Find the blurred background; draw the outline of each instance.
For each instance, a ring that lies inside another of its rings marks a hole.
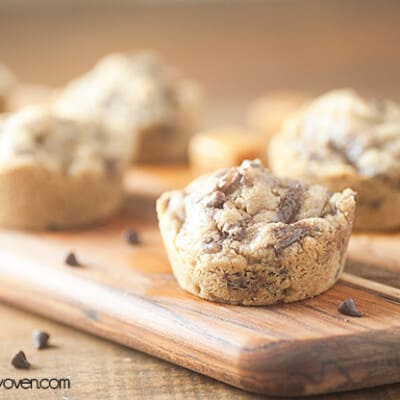
[[[219,119],[229,114],[230,120],[239,119],[241,107],[255,97],[271,89],[286,88],[318,93],[336,87],[352,86],[365,91],[399,98],[400,88],[399,72],[400,68],[400,1],[337,0],[329,1],[300,0],[296,1],[134,1],[122,0],[104,1],[0,0],[0,59],[14,70],[21,81],[59,86],[88,69],[102,56],[110,52],[150,48],[160,51],[168,61],[181,67],[186,75],[199,80],[204,86],[210,100],[209,109],[218,111]]]

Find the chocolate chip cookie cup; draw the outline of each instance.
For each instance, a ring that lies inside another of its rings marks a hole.
[[[306,108],[287,121],[281,132],[272,139],[269,149],[269,166],[274,174],[303,180],[309,183],[321,184],[332,191],[339,191],[350,186],[357,194],[357,209],[353,228],[360,230],[387,230],[400,228],[400,106],[392,101],[383,99],[365,99],[352,90],[336,90],[319,97]]]
[[[114,133],[115,137],[128,135],[134,143],[133,150],[131,155],[133,160],[140,163],[157,163],[180,162],[186,159],[189,140],[198,128],[201,118],[203,97],[201,88],[195,81],[184,78],[176,68],[164,62],[158,55],[151,52],[123,53],[114,53],[102,58],[93,69],[67,84],[55,101],[55,106],[60,114],[73,118],[102,120]]]
[[[294,180],[277,178],[269,173],[259,161],[245,161],[238,167],[222,170],[197,179],[184,189],[165,193],[157,200],[157,207],[160,229],[175,276],[181,287],[199,297],[216,302],[247,305],[265,305],[283,302],[288,303],[315,296],[329,289],[338,279],[343,269],[348,241],[350,236],[355,206],[354,193],[349,188],[340,193],[332,193],[317,185],[307,185]]]
[[[110,141],[109,135],[101,126],[79,123],[57,117],[44,107],[29,108],[12,115],[3,122],[0,128],[0,226],[18,228],[53,229],[64,229],[84,227],[103,220],[117,211],[122,199],[122,183],[123,161],[118,158],[118,151],[113,147],[114,141]]]

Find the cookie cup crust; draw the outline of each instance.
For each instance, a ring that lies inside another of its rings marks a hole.
[[[87,171],[74,175],[62,175],[37,165],[20,165],[9,167],[0,167],[0,225],[4,227],[38,229],[69,229],[87,226],[101,221],[109,217],[118,210],[122,199],[121,176],[115,176],[111,178],[104,174]]]
[[[292,224],[272,223],[276,229],[309,229],[310,233],[279,251],[274,250],[273,242],[266,244],[264,249],[253,253],[251,248],[229,248],[223,247],[221,251],[211,254],[200,250],[190,251],[196,246],[189,234],[180,234],[183,222],[175,213],[170,211],[168,206],[172,196],[179,196],[179,192],[165,193],[157,202],[157,211],[161,234],[165,244],[174,275],[182,288],[199,297],[212,301],[231,304],[260,306],[278,303],[288,303],[301,300],[315,296],[329,289],[339,278],[344,266],[348,242],[350,236],[355,205],[353,191],[347,190],[342,194],[337,203],[337,214],[323,218],[308,218]]]

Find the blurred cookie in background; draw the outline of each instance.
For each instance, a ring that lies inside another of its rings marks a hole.
[[[256,99],[250,104],[247,113],[247,122],[250,128],[264,135],[267,141],[280,130],[285,119],[293,113],[297,111],[312,100],[312,95],[302,92],[287,90],[276,90],[268,93],[263,96]]]
[[[302,111],[287,120],[281,132],[272,139],[269,148],[269,164],[272,172],[280,176],[290,177],[324,185],[331,191],[339,191],[349,187],[357,192],[357,206],[354,228],[361,230],[382,230],[400,228],[400,105],[388,99],[364,97],[352,89],[333,90],[317,98]]]
[[[9,97],[16,84],[16,79],[14,75],[9,68],[8,68],[3,64],[0,63],[0,112],[3,112],[7,110],[8,106]]]
[[[242,161],[248,159],[265,159],[266,142],[264,136],[260,134],[238,126],[224,126],[222,127],[205,130],[196,134],[191,140],[189,146],[189,162],[191,167],[195,174],[201,174],[210,172],[220,168],[232,167],[240,165]]]
[[[128,160],[123,158],[121,151],[128,144],[117,142],[101,124],[69,120],[58,116],[46,107],[28,107],[5,118],[0,125],[0,225],[5,227],[51,229],[65,229],[83,227],[105,219],[118,211],[122,198],[122,175],[128,165]]]
[[[101,120],[116,133],[131,136],[135,150],[132,156],[133,161],[144,163],[182,162],[186,160],[188,144],[191,136],[199,127],[202,98],[200,87],[194,81],[183,78],[181,73],[174,67],[167,64],[156,54],[149,52],[139,52],[126,54],[110,54],[99,61],[92,70],[71,82],[61,91],[56,103],[57,112],[73,118]]]

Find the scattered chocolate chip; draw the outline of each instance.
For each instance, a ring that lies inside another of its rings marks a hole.
[[[25,354],[23,351],[19,351],[16,355],[14,355],[11,361],[12,366],[13,366],[18,369],[29,369],[31,366],[27,359]]]
[[[70,252],[67,256],[65,260],[65,264],[66,264],[73,267],[80,267],[81,265],[77,259],[75,254],[74,252]]]
[[[123,232],[123,237],[125,241],[129,244],[134,245],[139,244],[140,241],[139,234],[138,232],[132,229],[128,229]]]
[[[295,184],[287,189],[287,190],[280,200],[278,208],[278,216],[280,220],[285,223],[292,223],[295,219],[300,209],[302,196],[303,196],[303,187],[299,184]]]
[[[35,348],[39,350],[48,347],[48,343],[50,336],[49,334],[43,331],[36,329],[32,331],[32,337],[34,344]]]
[[[354,300],[350,297],[342,302],[340,304],[338,307],[338,311],[342,314],[353,317],[362,317],[362,313],[358,311],[357,310],[355,306]]]
[[[208,207],[218,208],[222,208],[223,205],[226,199],[225,195],[222,191],[218,190],[214,192],[209,196],[209,200],[206,205]]]

